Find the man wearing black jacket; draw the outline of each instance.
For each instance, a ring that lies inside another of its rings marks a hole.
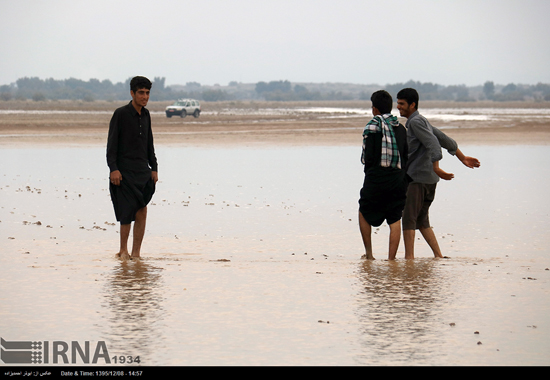
[[[373,259],[371,236],[371,226],[380,226],[385,220],[390,227],[389,250],[388,258],[391,260],[395,259],[401,235],[401,218],[406,199],[407,186],[406,169],[408,156],[407,143],[407,133],[405,129],[391,113],[393,100],[388,92],[383,90],[373,93],[371,97],[373,118],[366,126],[363,133],[363,144],[362,159],[365,175],[363,187],[360,192],[359,209],[359,225],[365,249],[364,259]]]

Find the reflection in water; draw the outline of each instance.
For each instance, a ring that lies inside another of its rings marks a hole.
[[[148,363],[144,362],[150,357],[151,348],[157,346],[157,342],[162,338],[162,328],[157,327],[163,321],[163,295],[161,282],[162,278],[160,272],[162,268],[155,267],[143,260],[136,261],[121,261],[119,265],[115,266],[105,289],[105,301],[103,305],[111,312],[108,321],[110,328],[106,340],[109,346],[111,356],[120,355],[140,356],[143,365]]]
[[[400,365],[411,364],[434,363],[434,356],[438,356],[438,347],[441,343],[437,333],[443,323],[437,319],[445,303],[445,282],[438,270],[439,260],[431,259],[419,259],[400,261],[363,261],[359,270],[359,288],[357,313],[361,324],[361,337],[363,350],[358,360],[365,364],[393,364]]]

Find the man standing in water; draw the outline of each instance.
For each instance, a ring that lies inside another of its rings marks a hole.
[[[386,220],[390,228],[388,260],[395,260],[401,234],[401,218],[405,204],[407,187],[406,170],[408,154],[407,147],[407,133],[405,129],[391,113],[393,101],[391,95],[383,90],[374,92],[371,96],[373,119],[367,123],[363,133],[363,140],[362,161],[365,175],[363,186],[360,193],[359,208],[359,222],[360,230],[366,253],[363,257],[370,260],[374,259],[372,249],[371,232],[372,226],[378,227]]]
[[[107,145],[107,163],[110,170],[110,193],[116,217],[120,224],[120,249],[117,256],[124,259],[140,257],[141,246],[145,230],[147,214],[147,205],[152,198],[158,178],[158,173],[157,161],[154,148],[150,114],[145,107],[149,100],[152,83],[145,77],[138,76],[131,79],[130,86],[131,102],[115,111],[110,122]],[[132,250],[130,256],[127,245],[132,223],[134,221]]]
[[[415,230],[418,229],[432,250],[435,257],[443,257],[435,235],[429,221],[429,208],[434,199],[436,186],[439,179],[451,180],[455,175],[446,172],[439,168],[439,161],[442,157],[441,147],[447,149],[450,154],[455,154],[460,161],[469,168],[480,167],[480,162],[476,158],[464,156],[454,141],[432,126],[418,111],[419,96],[416,90],[409,87],[400,91],[397,95],[397,107],[401,116],[407,118],[406,126],[409,155],[407,174],[411,180],[408,187],[405,207],[403,211],[403,234],[405,246],[405,259],[414,259],[414,248]]]

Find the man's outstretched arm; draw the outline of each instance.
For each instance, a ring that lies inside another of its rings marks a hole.
[[[470,168],[475,168],[480,167],[480,161],[476,158],[464,155],[462,151],[460,150],[456,141],[448,136],[443,132],[437,128],[432,126],[434,134],[437,138],[442,148],[445,148],[451,155],[455,155],[464,165]]]

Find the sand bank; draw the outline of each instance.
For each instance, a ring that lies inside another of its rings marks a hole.
[[[343,102],[233,102],[203,103],[201,117],[167,118],[163,110],[170,102],[149,102],[156,144],[203,146],[216,145],[244,145],[248,146],[275,145],[357,145],[361,143],[362,128],[370,118],[370,102]],[[527,144],[550,145],[550,104],[521,102],[505,103],[479,102],[475,103],[427,102],[422,103],[421,112],[430,116],[433,125],[443,129],[460,144],[490,145],[497,144]],[[83,144],[90,145],[105,144],[109,121],[113,110],[126,102],[13,102],[0,102],[0,145],[7,146],[42,144],[51,145]]]

